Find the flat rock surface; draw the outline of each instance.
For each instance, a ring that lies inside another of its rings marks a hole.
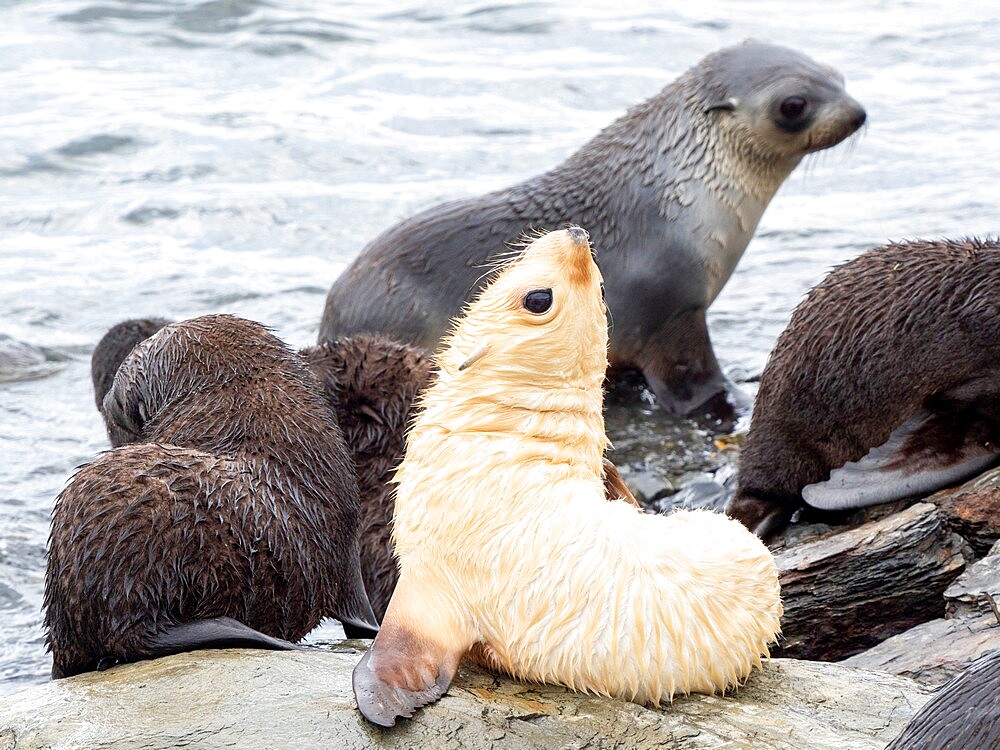
[[[526,685],[465,666],[446,697],[388,731],[367,724],[355,707],[349,679],[359,651],[266,652],[226,650],[179,655],[49,683],[7,696],[0,708],[0,750],[43,748],[164,748],[177,746],[260,748],[336,747],[341,748],[622,748],[764,750],[882,750],[930,695],[909,679],[830,664],[779,659],[770,661],[736,693],[723,697],[695,696],[678,699],[670,706],[655,710],[623,701],[574,693],[561,688]]]
[[[910,677],[928,687],[938,688],[978,658],[1000,647],[1000,627],[992,612],[986,614],[932,620],[886,640],[870,649],[843,660],[840,664],[868,669],[882,670],[898,675]]]
[[[1000,541],[994,545],[989,554],[965,570],[944,592],[947,614],[952,615],[980,611],[993,611],[986,594],[992,595],[996,603],[1000,606]]]

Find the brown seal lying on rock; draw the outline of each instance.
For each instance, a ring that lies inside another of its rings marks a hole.
[[[421,396],[420,411],[408,435],[406,455],[395,476],[397,492],[393,534],[401,574],[378,636],[354,670],[353,685],[360,710],[370,721],[387,726],[444,694],[466,652],[494,669],[530,681],[557,683],[580,690],[658,705],[680,692],[720,692],[742,681],[760,662],[778,632],[781,607],[775,561],[761,541],[734,520],[710,511],[679,511],[668,517],[646,514],[625,502],[608,502],[601,458],[608,443],[601,411],[608,339],[600,276],[583,230],[574,228],[541,236],[487,286],[459,321],[438,357],[434,384]]]
[[[428,383],[432,366],[430,356],[419,348],[390,340],[378,335],[361,334],[301,350],[300,354],[320,384],[344,436],[356,473],[360,502],[360,552],[362,576],[372,608],[378,620],[382,619],[398,578],[398,571],[392,549],[391,526],[394,499],[389,480],[404,455],[405,434],[413,404],[418,394]],[[96,401],[102,402],[106,393],[97,390],[101,383],[110,383],[121,361],[135,345],[167,323],[158,319],[126,321],[111,328],[93,353],[92,364]],[[607,497],[638,505],[614,465],[605,458],[604,465]],[[117,434],[112,424],[108,426],[113,447],[118,447],[127,436]],[[344,627],[350,637],[365,635],[349,627]]]
[[[315,381],[302,360],[259,324],[220,314],[166,326],[134,348],[118,369],[102,408],[113,441],[121,445],[81,469],[57,498],[53,515],[44,601],[48,644],[53,656],[53,676],[65,676],[111,665],[190,649],[235,645],[288,649],[327,616],[374,628],[374,617],[364,591],[359,565],[357,488],[342,435]]]
[[[750,403],[723,376],[710,343],[705,313],[732,273],[771,198],[804,155],[836,145],[865,123],[865,110],[844,91],[841,75],[794,50],[749,40],[709,55],[654,97],[633,108],[556,168],[511,188],[430,208],[384,232],[365,247],[329,290],[318,341],[373,330],[432,350],[465,301],[480,287],[488,261],[531,228],[553,229],[571,222],[590,228],[606,282],[608,307],[613,318],[610,358],[613,368],[639,368],[662,406],[672,414],[713,415],[730,422],[734,411],[725,394],[747,408]]]
[[[1000,241],[970,239],[895,243],[874,249],[834,269],[798,306],[776,344],[762,376],[751,426],[741,454],[737,492],[726,511],[763,537],[781,529],[803,502],[822,510],[842,510],[930,493],[980,472],[1000,459]]]

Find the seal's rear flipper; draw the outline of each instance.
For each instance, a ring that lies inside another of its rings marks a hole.
[[[333,616],[342,623],[347,638],[374,638],[379,631],[378,620],[371,606],[362,578],[358,553],[356,548],[352,555],[352,563],[347,566],[345,579],[341,586],[337,604]]]
[[[977,437],[981,432],[971,428],[968,416],[949,413],[933,413],[921,410],[895,430],[884,444],[873,448],[859,462],[849,462],[831,472],[829,480],[803,487],[802,497],[809,505],[824,510],[844,510],[888,502],[919,495],[926,495],[976,475],[1000,460],[999,448]]]
[[[393,726],[397,717],[411,717],[416,709],[438,700],[447,690],[456,672],[461,658],[475,640],[463,615],[455,611],[453,598],[436,594],[425,579],[414,585],[403,572],[394,592],[378,635],[353,672],[352,685],[359,709],[370,722],[386,727]]]
[[[145,644],[149,650],[148,656],[155,657],[202,649],[223,648],[253,648],[273,650],[300,650],[304,648],[287,641],[264,634],[234,619],[226,617],[208,619],[182,623],[171,626],[155,635]]]

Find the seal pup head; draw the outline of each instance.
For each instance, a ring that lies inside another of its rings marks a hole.
[[[420,402],[428,429],[467,430],[477,433],[489,430],[544,440],[551,449],[557,446],[576,464],[583,460],[596,476],[600,474],[602,455],[607,444],[602,413],[603,383],[607,366],[607,314],[603,299],[603,278],[592,255],[586,231],[576,227],[539,236],[494,276],[482,292],[467,308],[437,354],[436,382],[444,387],[426,390]],[[565,411],[588,415],[587,429],[560,436],[560,423],[547,415]],[[419,420],[410,438],[420,431]]]
[[[755,161],[760,160],[784,162],[792,169],[804,155],[832,147],[857,131],[866,122],[866,113],[859,103],[845,92],[843,76],[833,68],[823,65],[792,49],[747,39],[743,44],[721,50],[708,56],[694,70],[698,74],[691,77],[697,101],[706,113],[713,113],[726,136]]]
[[[111,387],[115,375],[119,366],[136,345],[150,336],[171,321],[160,318],[131,319],[120,322],[111,327],[102,337],[93,350],[91,361],[91,373],[97,410],[102,411],[103,399]]]
[[[603,278],[592,256],[587,232],[578,227],[540,235],[511,262],[502,267],[474,302],[467,307],[437,356],[441,380],[459,382],[487,379],[489,373],[505,373],[504,380],[512,380],[518,371],[537,386],[552,381],[602,382],[607,364],[607,333],[606,310],[603,301]]]

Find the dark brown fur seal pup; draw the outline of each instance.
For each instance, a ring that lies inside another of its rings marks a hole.
[[[289,647],[328,615],[359,624],[374,624],[358,568],[358,492],[343,439],[316,382],[300,358],[258,324],[229,316],[209,316],[165,327],[135,348],[122,364],[103,403],[105,417],[123,442],[148,441],[114,449],[80,470],[57,499],[53,516],[45,594],[45,618],[55,677],[69,675],[107,665],[203,647],[238,645]]]
[[[772,196],[805,154],[831,147],[855,132],[865,122],[865,110],[844,92],[842,76],[793,50],[752,40],[711,54],[654,97],[630,110],[558,167],[512,188],[431,208],[387,230],[368,245],[329,290],[318,341],[373,330],[432,349],[465,302],[482,286],[486,262],[532,227],[553,229],[571,222],[589,227],[606,281],[607,304],[613,318],[611,367],[640,369],[664,408],[676,414],[713,414],[728,421],[734,412],[724,397],[730,385],[721,372],[709,340],[705,312],[732,273]],[[730,394],[749,406],[743,394]]]
[[[359,532],[362,578],[376,618],[381,620],[398,578],[391,542],[392,493],[388,481],[404,453],[407,420],[417,394],[427,383],[433,363],[423,350],[375,335],[359,335],[300,350],[300,354],[319,383],[342,432],[355,469],[360,501]],[[125,321],[112,327],[94,351],[92,366],[96,400],[100,405],[106,392],[99,390],[102,383],[110,383],[121,361],[135,345],[167,323],[158,319]],[[114,447],[130,442],[133,436],[121,433],[113,423],[108,423],[109,437]],[[344,627],[349,636],[363,635],[349,627]]]
[[[404,454],[406,430],[412,406],[418,394],[428,382],[433,362],[423,350],[378,336],[360,335],[301,350],[303,357],[320,382],[344,434],[346,444],[354,460],[361,500],[360,541],[362,577],[376,616],[380,622],[399,578],[391,540],[391,522],[394,498],[389,481]]]
[[[928,493],[974,475],[996,461],[1000,437],[1000,242],[973,240],[906,242],[873,249],[832,271],[794,311],[789,324],[779,338],[761,378],[753,419],[741,456],[737,491],[727,512],[764,537],[781,528],[804,501],[825,511],[852,508]]]
[[[943,686],[930,701],[921,708],[899,736],[888,745],[886,750],[997,750],[1000,746],[1000,651],[994,651],[973,663],[970,667]]]

